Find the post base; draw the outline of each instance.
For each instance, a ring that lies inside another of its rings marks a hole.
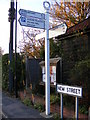
[[[46,115],[46,112],[43,112],[39,114],[41,115],[41,116],[45,118],[52,118],[53,116],[54,115],[50,113],[50,115]]]

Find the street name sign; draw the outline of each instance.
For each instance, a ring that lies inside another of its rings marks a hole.
[[[20,15],[23,16],[28,17],[32,17],[40,19],[43,19],[44,21],[45,17],[45,14],[43,13],[36,12],[28,10],[20,9],[19,12]]]
[[[31,27],[35,28],[44,29],[45,27],[45,22],[41,19],[37,19],[33,17],[30,17],[28,18],[24,16],[20,16],[19,21],[20,25],[23,26]]]
[[[76,87],[64,85],[57,85],[57,92],[67,94],[73,96],[82,97],[82,88],[80,87]]]

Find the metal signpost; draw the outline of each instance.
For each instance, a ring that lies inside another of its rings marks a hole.
[[[21,15],[19,19],[19,22],[21,26],[33,27],[34,28],[44,29],[46,30],[45,45],[45,63],[46,79],[46,88],[45,86],[46,90],[46,115],[49,115],[50,113],[50,76],[49,65],[50,67],[49,62],[49,17],[50,3],[48,1],[44,1],[46,2],[43,2],[43,5],[46,11],[46,16],[45,14],[32,11],[28,10],[21,9],[19,10],[19,14]]]
[[[45,14],[44,13],[40,13],[28,10],[20,9],[19,12],[20,15],[23,16],[28,17],[32,17],[41,19],[45,20]]]
[[[49,39],[52,38],[54,38],[60,35],[65,34],[67,29],[67,25],[64,23],[61,24],[49,29]],[[45,38],[46,34],[45,35],[45,31],[41,33],[36,35],[35,39],[37,40],[43,38]]]
[[[30,27],[44,29],[45,27],[45,21],[41,19],[37,19],[32,17],[28,18],[24,17],[26,16],[22,16],[19,18],[19,22],[21,26],[25,26]]]
[[[63,119],[63,98],[62,94],[67,94],[73,96],[75,96],[76,102],[75,112],[75,116],[76,120],[78,120],[78,97],[82,97],[82,88],[80,87],[76,87],[65,85],[57,85],[57,92],[61,93],[61,119]]]
[[[49,17],[50,3],[46,1],[43,3],[43,5],[46,11],[46,18],[45,27],[46,31],[44,32],[46,32],[45,43],[45,64],[46,78],[46,86],[44,87],[46,87],[45,91],[46,89],[45,93],[46,91],[46,115],[49,115],[50,113],[50,69],[49,56]]]
[[[28,10],[20,9],[19,12],[20,16],[21,15],[19,19],[19,22],[21,26],[32,27],[34,28],[45,29],[45,14],[32,11]]]

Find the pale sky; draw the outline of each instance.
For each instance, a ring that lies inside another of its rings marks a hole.
[[[0,0],[0,46],[2,49],[3,51],[4,49],[4,53],[9,53],[9,45],[10,31],[10,23],[8,21],[8,10],[10,7],[10,1],[12,0]],[[18,10],[19,12],[19,9],[22,9],[29,10],[37,12],[44,13],[44,10],[43,3],[45,0],[18,0]],[[19,25],[19,22],[18,25],[18,40],[17,44],[21,38],[20,39],[21,34],[21,30],[22,26]],[[18,17],[18,18],[20,17],[18,12]],[[48,1],[49,1],[51,0],[46,0]]]

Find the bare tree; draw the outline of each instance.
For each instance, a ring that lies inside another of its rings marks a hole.
[[[39,32],[40,34],[40,30],[38,30],[31,28],[33,29],[28,29],[26,32],[23,28],[22,31],[23,39],[21,41],[19,47],[21,49],[21,53],[25,54],[24,55],[29,57],[30,58],[40,58],[40,49],[42,45],[43,47],[44,43],[43,39],[37,41],[36,39],[35,41],[35,37]]]

